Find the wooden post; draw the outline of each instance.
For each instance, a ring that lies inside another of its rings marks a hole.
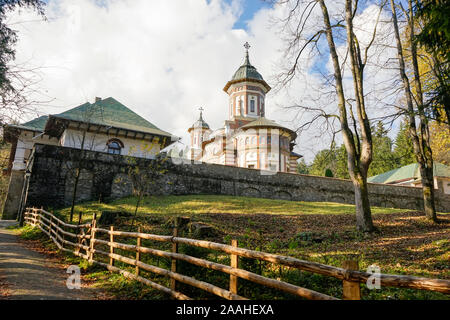
[[[230,280],[229,291],[234,294],[237,294],[238,292],[238,277],[233,275],[230,275]],[[230,258],[231,261],[230,266],[233,268],[238,268],[238,255],[232,254],[231,253]],[[231,244],[234,247],[238,247],[238,242],[236,239],[232,239]]]
[[[77,237],[77,244],[78,244],[82,245],[85,239],[83,237],[85,235],[84,228],[77,228],[77,232],[76,230],[77,235],[81,236],[81,237]],[[79,253],[81,249],[80,247],[75,247],[74,251],[75,253]]]
[[[64,248],[64,235],[62,232],[60,235],[62,239],[61,242],[61,247]],[[57,226],[62,229],[65,227],[61,226],[59,221],[57,221]],[[57,230],[57,234],[59,232],[58,228]]]
[[[52,225],[53,219],[52,221],[52,216],[50,216],[49,229],[49,233],[51,237],[52,235],[52,231],[51,233],[52,229]]]
[[[89,258],[89,262],[92,263],[94,255],[94,249],[95,235],[96,221],[96,213],[94,213],[94,216],[91,225],[91,233],[90,244],[89,249],[90,247]]]
[[[114,254],[114,249],[113,245],[114,241],[114,237],[113,234],[110,234],[110,253],[113,254]],[[109,265],[112,266],[114,266],[114,260],[111,256],[110,258]],[[113,232],[114,230],[114,226],[110,226],[110,231]]]
[[[346,300],[361,300],[360,283],[358,282],[343,280],[343,299]],[[343,262],[343,268],[349,270],[359,270],[358,260],[347,260]]]
[[[173,232],[173,237],[178,237],[178,231],[179,221],[179,217],[175,218]],[[173,272],[177,272],[177,260],[172,258],[171,261],[171,271]],[[176,280],[172,278],[171,277],[170,284],[170,288],[175,291],[176,289]],[[178,244],[174,242],[172,242],[172,252],[174,253],[178,253]]]
[[[138,235],[137,239],[136,254],[136,262],[139,262],[140,260],[140,253],[139,249],[141,245],[141,239]],[[138,277],[139,275],[139,268],[136,264],[135,271],[135,273]],[[141,227],[138,227],[138,233],[142,232],[141,231]]]

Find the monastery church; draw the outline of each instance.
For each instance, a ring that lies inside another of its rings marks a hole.
[[[266,104],[266,95],[271,89],[257,70],[250,62],[248,50],[250,46],[247,42],[244,46],[246,50],[244,63],[237,69],[232,78],[225,86],[223,90],[229,95],[228,119],[224,121],[224,126],[213,131],[203,118],[202,109],[200,109],[200,118],[188,130],[191,140],[191,146],[188,158],[202,162],[279,172],[285,172],[296,173],[297,161],[301,156],[293,152],[297,135],[293,130],[282,126],[271,120],[265,118]]]

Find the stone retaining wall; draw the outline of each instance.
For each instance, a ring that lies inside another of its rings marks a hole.
[[[324,201],[354,204],[354,195],[352,183],[348,180],[286,173],[262,174],[259,170],[240,168],[211,164],[195,164],[191,163],[177,164],[170,160],[164,163],[167,172],[149,186],[154,194],[175,195],[200,194],[229,195],[305,201]],[[70,148],[36,144],[34,150],[32,160],[29,164],[30,175],[27,196],[27,205],[51,207],[70,206],[73,187],[73,172],[80,155],[80,150]],[[84,150],[85,155],[82,165],[82,173],[78,189],[77,200],[104,200],[126,196],[132,194],[132,184],[126,172],[129,160],[122,156]],[[423,204],[421,188],[375,184],[369,184],[369,189],[371,205],[378,206],[423,210]],[[440,188],[436,193],[436,206],[438,211],[450,211],[450,196],[442,193]],[[149,160],[133,158],[138,165],[145,166]]]

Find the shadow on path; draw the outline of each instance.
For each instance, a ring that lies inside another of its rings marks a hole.
[[[12,230],[4,229],[9,226],[14,225],[16,221],[8,221],[0,220],[0,275],[8,287],[8,295],[7,299],[20,300],[77,300],[96,299],[92,289],[82,287],[80,291],[76,289],[71,290],[67,288],[66,283],[67,279],[70,274],[65,273],[65,269],[56,268],[50,265],[48,258],[41,254],[26,248],[18,242],[17,236]],[[0,299],[2,299],[1,292],[0,293]]]

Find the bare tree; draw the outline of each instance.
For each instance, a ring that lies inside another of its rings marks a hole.
[[[127,156],[127,173],[133,185],[133,191],[137,198],[133,219],[130,226],[130,231],[131,231],[136,220],[138,210],[142,202],[143,197],[151,194],[151,188],[157,181],[157,179],[167,172],[167,170],[164,164],[169,158],[159,155],[155,159],[149,160],[150,159],[140,160],[137,157]]]
[[[326,85],[326,94],[330,95],[332,93],[337,100],[337,114],[326,112],[324,106],[314,107],[297,105],[293,107],[316,113],[299,127],[303,129],[320,119],[325,119],[326,129],[333,128],[333,122],[337,119],[340,125],[339,131],[333,131],[333,139],[336,132],[341,131],[343,140],[347,153],[347,164],[350,177],[354,187],[356,211],[357,229],[366,232],[371,232],[377,229],[373,225],[367,185],[367,175],[373,153],[370,121],[366,111],[366,107],[364,87],[364,72],[368,59],[368,53],[375,40],[379,18],[385,1],[381,3],[376,22],[371,34],[371,39],[364,49],[355,33],[354,21],[358,8],[358,0],[345,0],[345,6],[337,17],[332,22],[328,8],[324,0],[304,1],[280,1],[280,3],[292,4],[288,16],[283,22],[286,31],[293,22],[295,26],[287,40],[288,48],[285,55],[294,54],[293,63],[289,69],[281,75],[279,79],[281,84],[285,85],[290,82],[298,71],[300,58],[309,49],[311,54],[321,54],[319,43],[322,35],[326,36],[326,41],[333,66],[333,76],[323,75]],[[346,63],[350,65],[354,93],[354,97],[345,92],[344,85],[344,71]],[[344,39],[346,44],[346,52],[342,62],[339,56],[335,41]],[[318,3],[323,24],[310,21],[315,18],[313,13]],[[313,24],[316,28],[314,32],[306,28],[307,24]],[[356,112],[354,114],[352,101]],[[345,34],[339,32],[345,30]]]
[[[406,101],[407,110],[406,110],[409,128],[409,133],[413,143],[414,151],[417,161],[419,165],[422,182],[425,215],[432,221],[437,221],[434,199],[433,172],[433,162],[432,153],[430,145],[430,137],[422,90],[422,85],[418,68],[416,43],[414,40],[415,20],[412,8],[412,0],[408,0],[409,8],[409,14],[406,15],[409,32],[407,35],[410,45],[410,50],[412,65],[411,80],[408,78],[407,71],[405,64],[404,49],[401,41],[398,23],[397,12],[397,5],[394,0],[390,0],[392,15],[392,19],[397,47],[397,51],[399,70],[403,85]],[[410,81],[414,82],[414,91],[411,85]]]
[[[74,175],[74,179],[71,200],[70,218],[70,222],[72,222],[74,213],[75,205],[77,198],[78,189],[81,173],[83,166],[85,160],[86,154],[85,150],[94,150],[96,146],[96,135],[92,134],[87,140],[88,131],[91,123],[96,119],[103,119],[103,108],[95,103],[87,106],[81,112],[81,119],[83,123],[79,130],[81,131],[81,135],[74,135],[70,136],[71,142],[75,147],[78,143],[80,147],[80,152],[77,159],[74,164],[74,167],[69,171]],[[78,223],[81,223],[82,216],[82,212],[80,210],[79,215]]]

